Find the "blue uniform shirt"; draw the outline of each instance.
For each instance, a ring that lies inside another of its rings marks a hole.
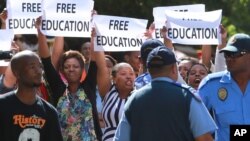
[[[151,75],[147,72],[142,74],[136,78],[134,84],[135,82],[135,87],[137,90],[149,83],[151,82]]]
[[[137,90],[141,88],[147,84],[151,82],[152,79],[150,74],[148,73],[150,72],[146,72],[142,74],[136,78],[134,83],[136,91]],[[178,73],[178,77],[177,82],[181,84],[186,84],[186,83],[181,76],[179,72]]]
[[[250,124],[250,80],[248,83],[245,91],[243,94],[242,92],[237,84],[233,79],[228,71],[224,71],[222,72],[221,72],[210,74],[206,77],[202,81],[198,90],[201,97],[204,103],[207,107],[209,111],[212,110],[214,114],[215,121],[218,127],[218,129],[216,135],[216,139],[219,141],[229,141],[230,133],[229,135],[230,128],[229,128],[231,124]]]
[[[215,123],[210,115],[202,101],[199,101],[199,96],[196,96],[194,93],[194,97],[191,102],[190,109],[189,117],[191,129],[194,137],[197,137],[210,132],[210,133],[214,132],[217,128],[216,124]],[[128,121],[124,113],[123,114],[115,134],[114,141],[128,141],[130,140],[130,136],[131,126]],[[177,85],[182,85],[180,84],[176,83],[172,80],[166,77],[161,77],[151,80],[153,81],[157,80],[163,81],[167,81],[173,83],[174,83]],[[192,90],[189,91],[193,91],[193,87],[192,89],[191,87],[183,84],[182,87],[188,87]],[[133,99],[133,94],[130,98],[130,101],[132,97]]]

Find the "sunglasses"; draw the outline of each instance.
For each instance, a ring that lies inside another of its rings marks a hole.
[[[224,57],[227,58],[238,58],[243,56],[247,54],[249,52],[243,51],[241,52],[224,52]]]

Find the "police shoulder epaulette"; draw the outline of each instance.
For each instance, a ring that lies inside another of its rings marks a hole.
[[[200,83],[200,87],[198,88],[200,88],[206,84],[207,82],[215,79],[220,79],[225,73],[226,75],[226,71],[220,71],[222,72],[218,72],[209,74],[204,78],[203,79]]]
[[[137,77],[136,77],[135,81],[140,81],[144,78],[143,77],[147,75],[147,73],[144,73],[142,74]]]
[[[207,75],[208,79],[214,79],[222,77],[227,71],[220,71],[222,72],[218,72],[212,73]]]

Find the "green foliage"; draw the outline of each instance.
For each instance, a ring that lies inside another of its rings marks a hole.
[[[205,4],[206,11],[210,11],[219,9],[223,9],[223,14],[222,23],[226,28],[230,36],[238,32],[242,32],[250,34],[250,30],[249,26],[250,20],[250,0],[177,0],[122,0],[95,0],[95,8],[99,14],[108,15],[122,16],[138,18],[145,19],[149,19],[149,25],[153,21],[153,17],[152,13],[153,7],[162,6],[172,6],[190,4]]]

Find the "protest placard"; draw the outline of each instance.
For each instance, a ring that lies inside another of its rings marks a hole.
[[[169,38],[176,43],[194,45],[201,45],[206,44],[215,45],[220,44],[221,40],[221,34],[220,36],[219,26],[221,22],[222,12],[222,10],[218,10],[207,12],[198,12],[200,13],[192,12],[183,12],[185,13],[167,10],[165,11],[166,15],[166,19],[169,21],[165,24],[168,28],[167,33],[168,38]]]
[[[141,46],[145,39],[143,35],[146,30],[147,22],[147,20],[124,17],[112,16],[99,15],[95,15],[93,18],[94,25],[95,25],[97,37],[96,35],[94,45],[94,50],[99,51],[139,51]]]
[[[1,46],[0,50],[2,51],[6,51],[10,50],[11,46],[11,43],[14,37],[13,31],[11,30],[0,30],[0,38],[1,36],[0,41]]]
[[[43,12],[41,27],[41,31],[46,35],[53,36],[76,37],[90,37],[91,33],[91,12],[93,9],[94,5],[94,1],[92,0],[75,1],[69,0],[43,0],[42,3],[44,11]]]
[[[187,5],[173,6],[156,7],[153,8],[153,12],[155,27],[155,32],[153,33],[153,37],[162,41],[163,41],[163,37],[161,37],[160,33],[160,29],[164,26],[165,26],[166,19],[165,12],[166,10],[170,10],[180,12],[205,12],[205,5],[203,4],[195,4],[191,5]]]
[[[7,5],[8,17],[6,23],[6,28],[14,31],[14,34],[36,34],[37,32],[36,28],[35,27],[35,22],[37,17],[41,16],[42,12],[41,0],[18,0],[18,2],[15,0],[7,0]]]

